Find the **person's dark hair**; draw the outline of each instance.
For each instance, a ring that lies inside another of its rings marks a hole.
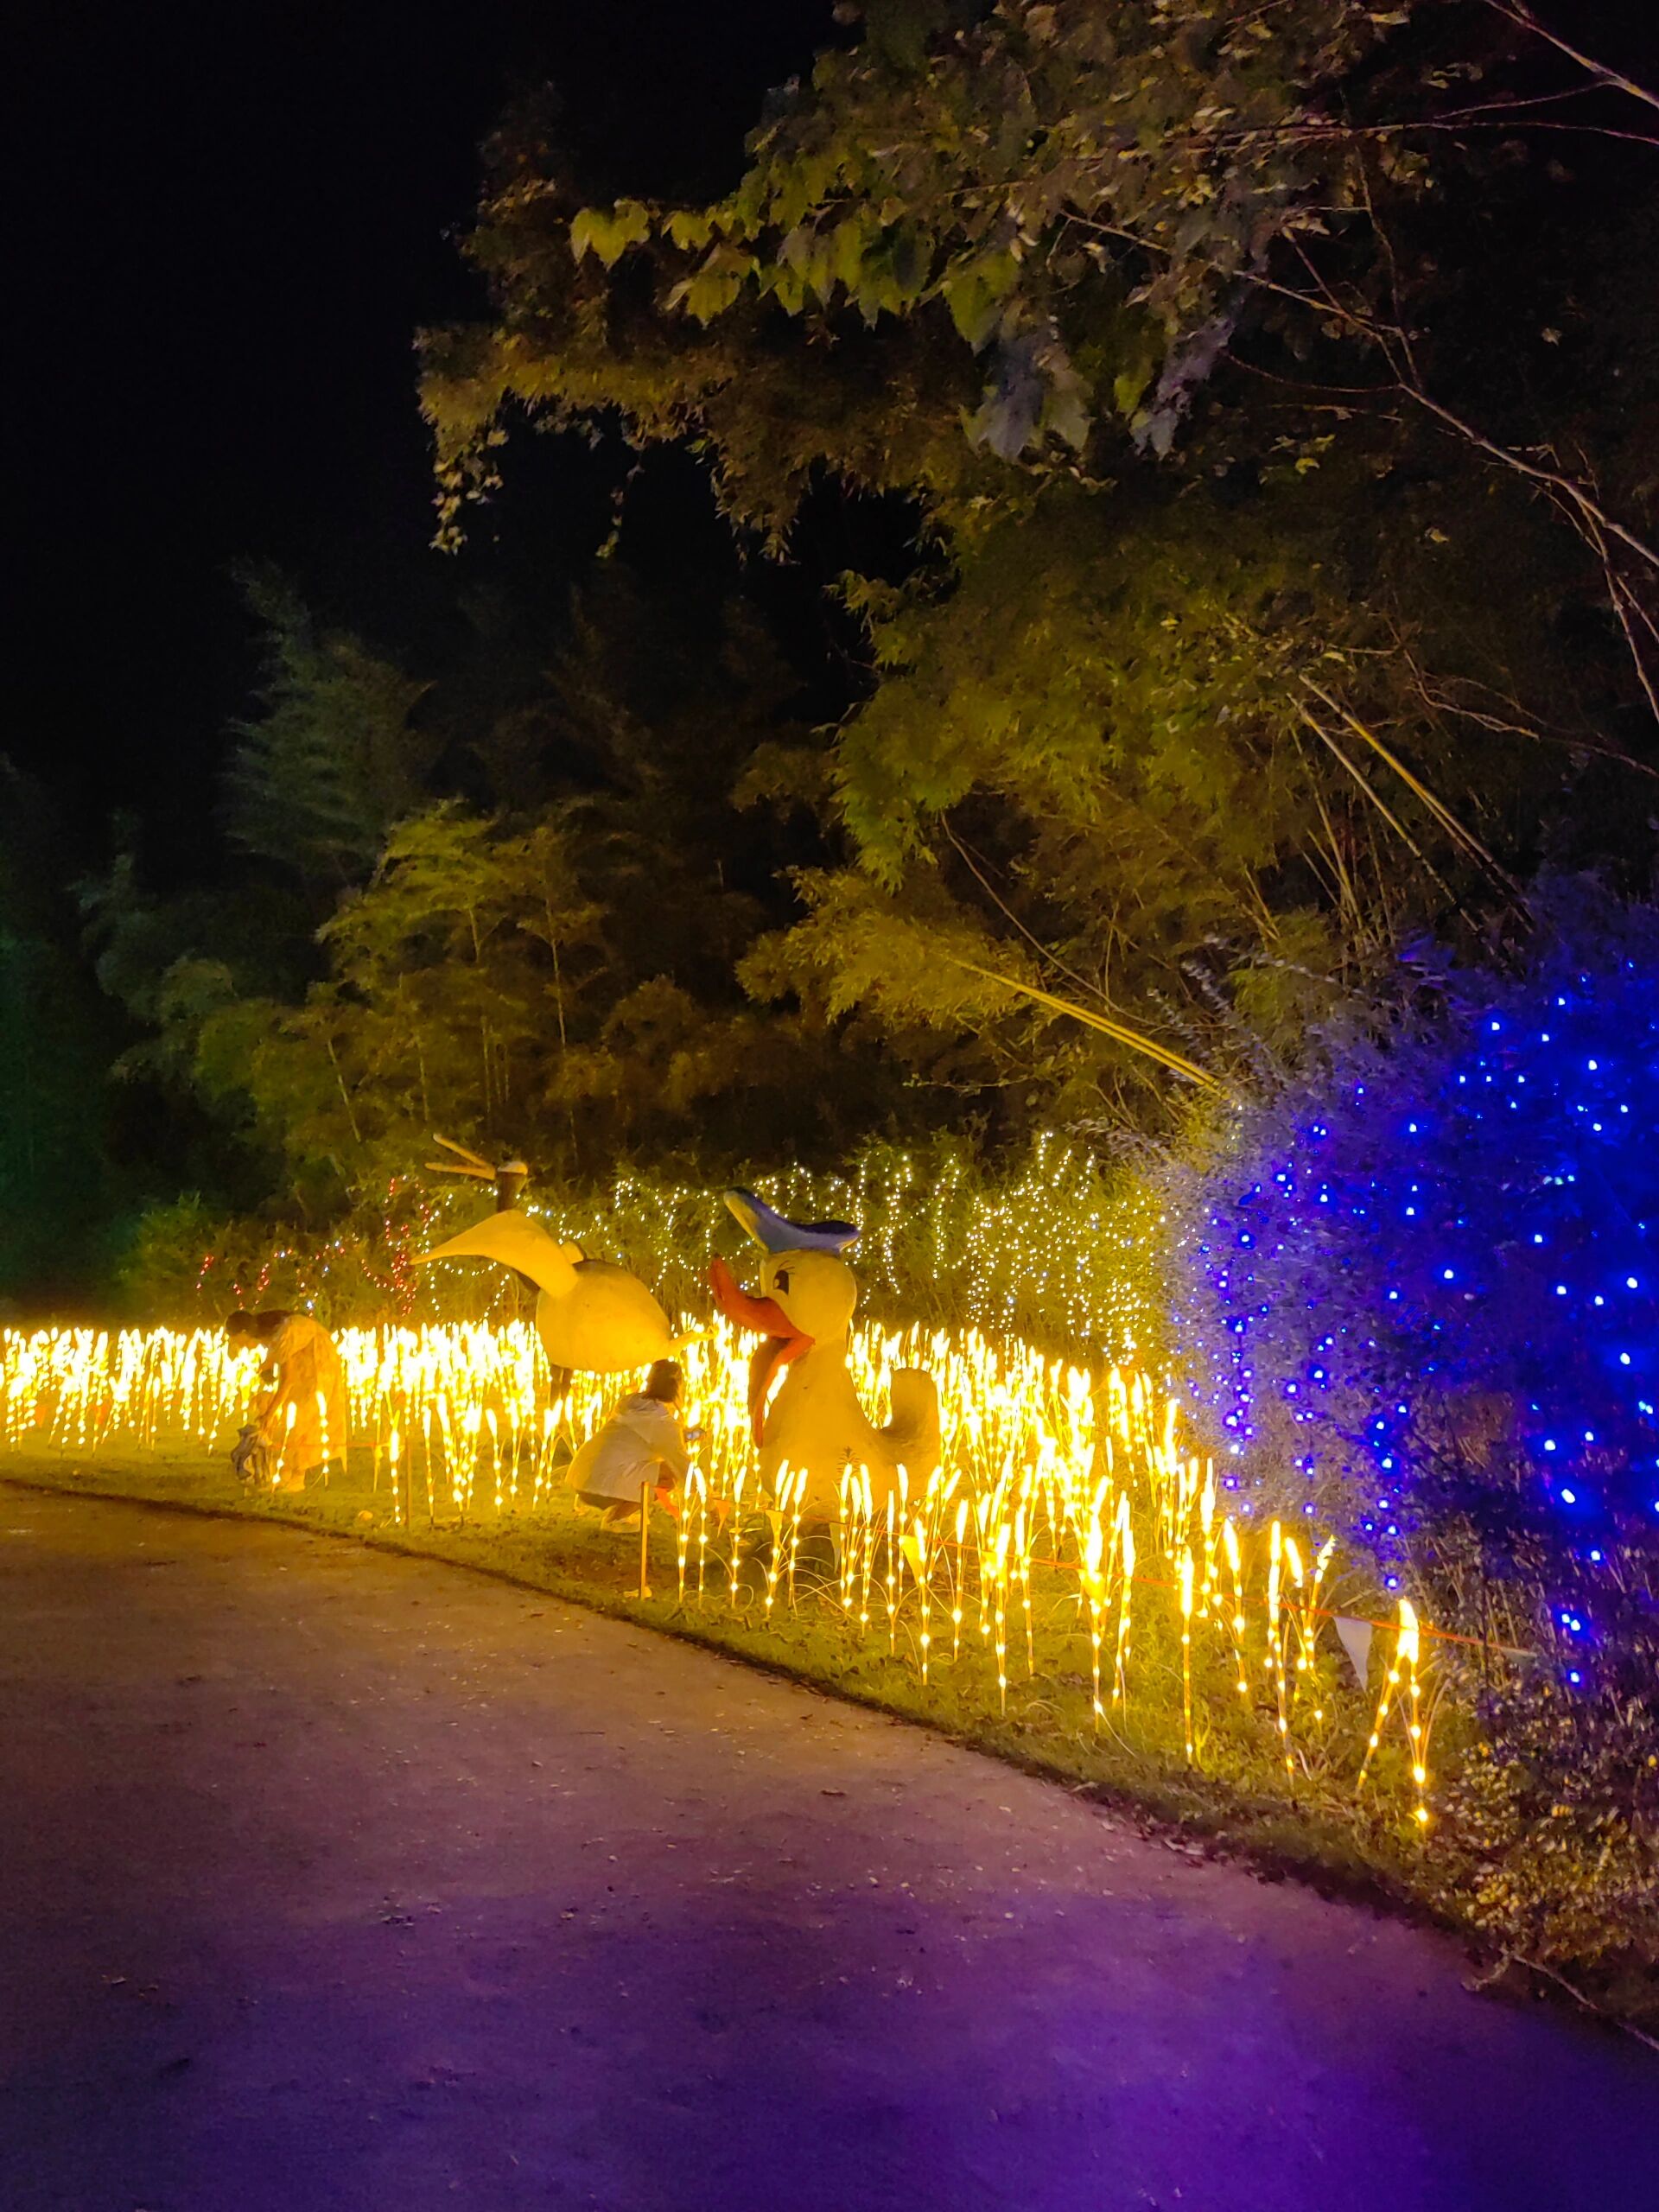
[[[286,1310],[270,1309],[255,1313],[238,1308],[229,1315],[225,1325],[226,1337],[233,1343],[241,1338],[254,1342],[270,1342],[289,1315]]]
[[[668,1404],[677,1403],[682,1395],[683,1378],[682,1368],[677,1361],[664,1359],[653,1363],[649,1371],[643,1392],[644,1396]]]

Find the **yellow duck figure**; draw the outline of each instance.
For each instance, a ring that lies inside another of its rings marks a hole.
[[[677,1351],[690,1339],[676,1336],[659,1302],[639,1280],[620,1266],[587,1257],[579,1244],[557,1243],[533,1219],[513,1208],[500,1211],[416,1259],[417,1266],[448,1259],[480,1258],[494,1261],[527,1278],[538,1289],[534,1321],[556,1379],[572,1371],[606,1374],[635,1371]]]
[[[716,1303],[729,1319],[763,1336],[751,1370],[750,1400],[763,1482],[774,1491],[783,1467],[805,1482],[801,1512],[809,1519],[832,1521],[839,1511],[842,1477],[849,1468],[867,1470],[878,1510],[897,1486],[901,1465],[914,1497],[939,1463],[940,1433],[937,1385],[923,1370],[895,1369],[889,1382],[893,1415],[886,1427],[876,1429],[860,1402],[847,1365],[848,1340],[857,1303],[857,1281],[839,1250],[857,1234],[849,1224],[791,1224],[743,1190],[726,1193],[728,1206],[766,1250],[757,1295],[741,1291],[723,1262],[716,1261],[709,1274]],[[781,1367],[785,1380],[768,1405],[766,1394]]]

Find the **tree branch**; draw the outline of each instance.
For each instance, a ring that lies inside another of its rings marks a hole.
[[[1598,83],[1659,111],[1659,95],[1605,63],[1601,62],[1543,23],[1525,0],[1485,0],[1491,10],[1518,28],[1546,43],[1577,65]]]

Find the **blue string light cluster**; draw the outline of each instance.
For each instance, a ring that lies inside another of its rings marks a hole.
[[[1208,1173],[1186,1214],[1185,1271],[1178,1322],[1196,1395],[1211,1408],[1234,1488],[1341,1518],[1394,1582],[1408,1545],[1451,1510],[1498,1535],[1497,1552],[1554,1563],[1554,1624],[1567,1649],[1593,1634],[1586,1591],[1605,1560],[1659,1552],[1659,917],[1643,908],[1611,913],[1584,899],[1558,912],[1529,974],[1514,980],[1454,981],[1414,1030],[1342,1047],[1319,1087],[1246,1114],[1229,1157]]]

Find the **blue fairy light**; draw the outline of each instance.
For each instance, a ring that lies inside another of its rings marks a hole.
[[[1433,1465],[1443,1489],[1446,1409],[1465,1402],[1525,1408],[1517,1433],[1490,1449],[1535,1459],[1540,1478],[1521,1493],[1541,1532],[1560,1524],[1561,1591],[1621,1526],[1659,1512],[1659,1408],[1629,1382],[1653,1389],[1659,1349],[1659,1148],[1649,1134],[1659,1118],[1659,916],[1637,910],[1600,925],[1618,956],[1568,964],[1558,930],[1530,976],[1489,980],[1483,1006],[1454,978],[1435,1028],[1345,1048],[1328,1081],[1242,1115],[1236,1168],[1214,1170],[1202,1185],[1179,1325],[1191,1382],[1236,1454],[1232,1480],[1254,1491],[1293,1472],[1395,1573],[1421,1513],[1421,1477]],[[1486,1441],[1459,1476],[1479,1482]]]

